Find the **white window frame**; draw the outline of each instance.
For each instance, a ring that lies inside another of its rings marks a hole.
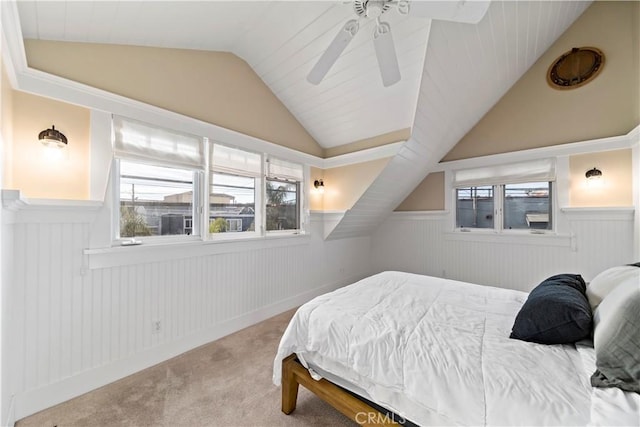
[[[229,229],[228,232],[242,232],[242,219],[240,218],[227,218],[226,220],[228,224]],[[238,227],[237,228],[238,223],[240,229],[237,229]]]
[[[139,158],[131,159],[124,157],[117,157],[113,159],[112,168],[113,207],[112,212],[112,227],[113,233],[112,240],[112,244],[117,246],[129,244],[148,243],[158,244],[163,243],[170,243],[202,240],[202,234],[201,219],[203,210],[201,200],[203,173],[201,170],[193,169],[180,165],[171,166],[164,163],[157,163],[140,160]],[[142,236],[130,237],[120,237],[120,163],[122,160],[134,163],[192,171],[193,177],[192,221],[193,229],[191,235]]]
[[[111,173],[112,200],[111,225],[112,246],[143,243],[158,244],[186,241],[227,241],[306,234],[306,225],[308,221],[308,214],[305,184],[309,178],[309,165],[279,157],[274,157],[267,153],[259,153],[207,138],[191,135],[118,116],[112,116],[112,129],[113,155]],[[191,235],[149,236],[141,236],[133,238],[120,238],[120,164],[122,160],[130,162],[193,171],[193,214],[192,219],[193,231]],[[210,212],[209,195],[214,172],[255,178],[255,231],[242,232],[209,233],[209,216]],[[296,229],[266,231],[266,183],[268,178],[297,183],[297,207],[298,223]],[[256,172],[255,161],[249,164],[250,170],[245,174],[240,163],[231,163],[217,168],[213,160],[213,150],[215,144],[257,155],[260,159],[260,173]],[[269,166],[271,159],[275,159],[283,172],[276,175],[270,174]],[[193,141],[198,141],[203,145],[196,149]],[[128,125],[130,125],[130,133],[124,133]],[[184,146],[186,151],[180,150]]]
[[[457,203],[458,201],[456,192],[457,188],[453,188],[453,194],[452,199],[454,204],[453,215],[453,223],[455,231],[463,232],[467,232],[519,234],[556,234],[556,214],[557,208],[556,193],[555,189],[557,184],[553,181],[544,181],[549,183],[549,193],[550,191],[549,204],[550,204],[548,214],[551,220],[551,229],[534,229],[530,228],[512,229],[505,228],[505,224],[504,207],[505,199],[504,195],[506,186],[512,184],[508,182],[492,185],[493,189],[493,228],[468,227],[458,227],[457,210]],[[489,185],[481,185],[486,187]]]
[[[451,211],[451,228],[454,232],[459,233],[522,235],[540,234],[547,235],[556,235],[558,228],[558,213],[559,209],[555,158],[546,158],[525,162],[486,166],[470,169],[454,170],[449,177],[451,185],[450,189]],[[512,184],[529,182],[549,182],[549,215],[551,219],[551,228],[547,230],[537,229],[504,229],[504,196],[505,186]],[[467,187],[493,186],[493,228],[457,227],[457,189]]]
[[[262,227],[265,236],[293,235],[305,233],[306,223],[304,214],[306,210],[305,183],[308,177],[308,168],[303,164],[286,160],[276,157],[266,155],[264,165],[265,175],[263,181],[263,188],[262,193],[264,196],[264,201],[262,204],[264,211],[262,222]],[[297,185],[297,211],[298,221],[297,228],[285,230],[267,230],[266,222],[267,184],[268,179],[294,183]],[[276,171],[272,169],[273,162],[280,163],[283,167]],[[288,167],[294,168],[294,170],[287,172]]]
[[[203,217],[206,223],[205,232],[206,230],[207,239],[218,241],[254,238],[258,238],[262,236],[261,228],[264,206],[263,208],[262,193],[262,182],[265,180],[261,177],[254,177],[237,174],[236,176],[250,177],[255,179],[254,202],[254,209],[255,215],[254,220],[255,224],[254,231],[235,232],[213,233],[209,233],[210,211],[210,204],[207,197],[204,207],[206,213]],[[208,181],[207,188],[210,189],[212,185],[214,173],[223,173],[229,175],[228,173],[222,172],[215,172],[210,170],[208,174]]]
[[[258,238],[263,236],[264,201],[263,197],[264,191],[264,159],[266,155],[212,140],[207,143],[208,149],[207,158],[208,166],[206,203],[204,203],[206,215],[204,216],[206,224],[205,228],[207,239],[218,241],[243,239]],[[209,232],[210,211],[209,194],[213,181],[213,174],[215,173],[245,177],[255,178],[254,201],[254,211],[255,215],[254,220],[255,224],[254,231],[236,232],[214,233]],[[250,155],[259,156],[259,168],[249,172],[243,173],[242,169],[218,167],[213,158],[213,154],[214,146],[219,146],[235,151],[244,152]]]

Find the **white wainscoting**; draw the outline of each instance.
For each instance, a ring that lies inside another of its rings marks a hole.
[[[559,214],[565,216],[568,229],[561,235],[552,237],[533,235],[518,237],[474,235],[470,233],[453,233],[450,229],[450,222],[446,212],[426,213],[393,213],[382,225],[373,236],[374,271],[399,270],[525,291],[529,291],[545,278],[558,273],[573,273],[582,274],[586,281],[590,280],[599,272],[611,266],[638,261],[633,259],[633,248],[634,212],[632,208],[614,209],[601,208],[597,209],[568,209]]]
[[[11,329],[12,311],[12,292],[14,288],[12,284],[13,258],[13,227],[4,221],[10,220],[11,213],[2,211],[0,215],[1,220],[0,243],[0,290],[1,294],[0,313],[2,326],[1,333],[2,338],[0,356],[1,363],[0,374],[1,383],[0,396],[0,425],[4,426],[13,424],[15,418],[13,413],[14,405],[14,401],[11,388],[9,382],[5,380],[11,373],[12,370],[10,353],[14,350],[12,344],[8,338],[12,333]]]
[[[103,385],[296,306],[317,295],[364,277],[371,273],[370,236],[325,242],[323,238],[323,221],[311,217],[311,236],[291,239],[291,244],[269,245],[266,240],[253,241],[243,252],[213,253],[182,257],[178,251],[175,260],[91,268],[84,252],[90,241],[91,224],[97,213],[95,207],[67,206],[52,216],[52,208],[22,206],[11,213],[12,221],[7,225],[14,237],[10,249],[14,266],[11,279],[11,333],[4,354],[10,354],[11,371],[6,379],[15,398],[15,420]],[[161,321],[161,331],[153,333],[152,323]]]

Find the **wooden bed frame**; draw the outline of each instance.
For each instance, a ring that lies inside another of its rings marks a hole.
[[[333,407],[352,420],[361,425],[365,426],[398,425],[393,416],[382,412],[332,383],[324,379],[317,381],[311,377],[307,369],[300,363],[295,354],[291,354],[282,361],[282,411],[289,416],[296,408],[298,390],[298,386],[302,385]]]

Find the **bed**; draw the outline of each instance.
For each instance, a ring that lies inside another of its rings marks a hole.
[[[290,413],[294,410],[298,384],[302,384],[360,424],[378,424],[393,421],[403,424],[406,420],[419,425],[640,425],[640,395],[617,388],[593,388],[589,380],[595,369],[596,354],[590,339],[563,345],[546,345],[509,338],[516,317],[528,297],[527,293],[426,276],[397,272],[383,272],[328,294],[316,298],[299,308],[283,335],[274,363],[273,382],[283,387],[283,412]]]

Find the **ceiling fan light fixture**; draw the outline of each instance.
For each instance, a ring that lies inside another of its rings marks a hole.
[[[366,14],[367,18],[376,19],[380,17],[385,11],[384,6],[384,2],[379,0],[369,0],[366,5]]]

